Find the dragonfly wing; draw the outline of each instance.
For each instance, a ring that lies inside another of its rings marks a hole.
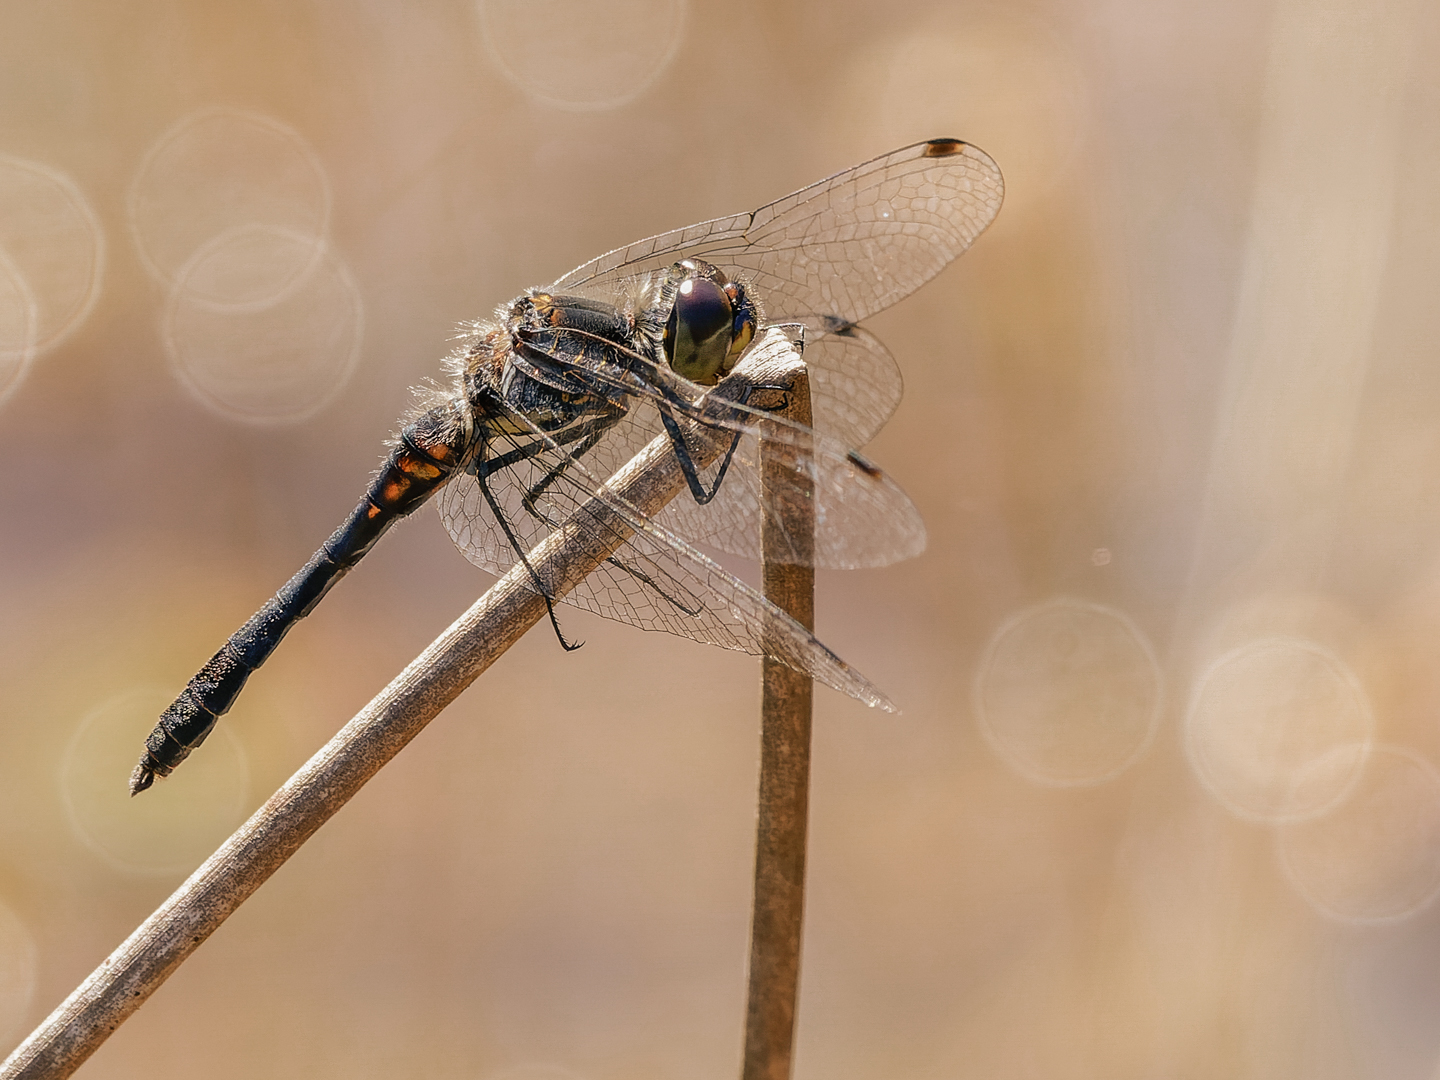
[[[846,447],[861,447],[867,444],[894,413],[903,393],[903,382],[899,367],[885,346],[863,327],[851,326],[841,331],[806,340],[805,358],[810,375],[814,427]]]
[[[1003,178],[994,161],[980,149],[957,140],[933,140],[902,148],[818,182],[749,213],[704,222],[633,243],[579,266],[551,286],[557,292],[603,288],[619,281],[664,269],[682,256],[703,258],[728,272],[738,270],[756,287],[770,321],[804,320],[817,337],[862,320],[914,291],[967,249],[995,217],[1003,199]]]
[[[836,440],[762,410],[726,402],[710,409],[701,390],[635,353],[626,372],[600,365],[569,369],[574,378],[588,380],[596,393],[624,386],[632,401],[627,413],[584,457],[591,474],[609,476],[665,429],[658,409],[737,438],[729,466],[712,500],[701,504],[689,490],[680,494],[655,516],[660,525],[688,541],[758,561],[762,520],[783,520],[782,507],[814,500],[816,532],[812,558],[772,551],[773,561],[807,561],[820,568],[849,569],[885,566],[920,554],[927,538],[920,514],[906,494],[880,470]],[[767,439],[796,447],[796,471],[776,473],[761,487],[760,435]],[[885,351],[871,352],[868,333],[836,334],[829,341],[856,343],[854,369],[863,374]],[[770,328],[752,348],[759,360],[765,350],[794,349],[781,330]],[[698,473],[704,491],[716,490],[719,462]],[[824,383],[816,406],[837,401],[833,383]]]
[[[870,705],[893,711],[894,707],[883,694],[788,615],[697,550],[605,489],[587,467],[535,428],[520,435],[496,433],[499,452],[530,451],[523,459],[480,482],[484,469],[472,469],[446,486],[441,498],[441,516],[454,541],[470,561],[495,574],[509,571],[518,559],[511,535],[526,550],[566,522],[608,546],[621,540],[613,556],[561,598],[564,602],[646,630],[659,630],[722,647],[772,657]],[[591,510],[595,498],[604,506],[604,514]],[[550,582],[536,582],[534,587],[552,591]]]
[[[919,511],[903,490],[872,464],[816,432],[808,436],[783,428],[784,441],[797,443],[796,470],[772,473],[762,487],[758,435],[754,432],[742,433],[731,464],[713,500],[701,505],[687,490],[669,503],[655,519],[674,533],[723,552],[759,560],[761,521],[785,519],[780,508],[813,500],[816,531],[811,558],[800,554],[804,547],[769,553],[771,561],[808,563],[826,569],[858,569],[885,566],[920,555],[926,544],[926,530]]]

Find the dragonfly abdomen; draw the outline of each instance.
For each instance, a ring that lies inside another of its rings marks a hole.
[[[206,663],[164,713],[146,741],[145,750],[130,779],[132,795],[150,787],[156,775],[167,776],[208,736],[220,716],[230,709],[251,673],[267,659],[282,639],[369,550],[390,526],[419,507],[452,475],[465,456],[473,436],[473,424],[464,401],[457,397],[429,410],[405,427],[357,507],[308,562]]]

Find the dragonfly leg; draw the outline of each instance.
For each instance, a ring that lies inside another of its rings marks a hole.
[[[664,401],[657,401],[657,407],[691,493],[697,504],[707,505],[717,494],[744,432],[736,431],[720,463],[714,480],[707,493],[685,440],[671,409],[680,408],[695,415],[703,425],[703,415],[690,402],[674,399],[667,393]],[[754,385],[745,388],[744,393],[737,398],[737,403],[743,406],[748,404],[753,393],[758,390],[775,390],[785,395],[779,407],[788,407],[788,388],[777,386]]]
[[[510,545],[524,564],[526,557],[522,544],[518,542],[485,481],[485,477],[539,455],[546,447],[546,443],[533,443],[510,451],[497,457],[477,460],[473,467],[478,484],[494,518],[498,521]],[[544,491],[562,478],[575,457],[589,450],[612,424],[606,424],[603,430],[582,437],[579,429],[555,435],[555,443],[562,445],[578,441],[582,442],[566,463],[551,472],[522,496],[522,505],[531,516],[551,528],[557,527],[559,523],[541,511],[536,501]],[[704,608],[698,603],[687,604],[667,591],[647,573],[612,556],[605,561],[633,577],[684,614],[694,617]],[[532,569],[526,564],[539,592],[545,597],[550,618],[560,644],[569,652],[580,646],[569,643],[560,630],[551,600]],[[621,410],[613,419],[617,421],[625,414]]]
[[[546,491],[564,476],[576,459],[591,450],[609,429],[625,415],[625,409],[617,407],[614,411],[601,414],[597,419],[604,422],[597,426],[593,423],[554,433],[547,433],[548,439],[556,445],[564,447],[579,442],[579,446],[568,454],[564,462],[521,494],[521,506],[530,517],[552,529],[558,527],[559,522],[541,510],[538,500]],[[517,446],[505,453],[491,458],[476,458],[470,469],[482,485],[485,478],[541,455],[549,449],[549,442],[537,442]]]
[[[531,516],[554,528],[559,524],[541,512],[536,504],[538,499],[548,488],[561,479],[575,459],[593,447],[614,422],[625,415],[620,410],[611,422],[585,439],[567,461],[529,489],[522,499],[522,505]],[[703,605],[687,604],[668,592],[648,574],[638,568],[627,564],[614,556],[610,556],[606,562],[634,578],[684,614],[694,617],[702,610]],[[561,644],[566,644],[561,636]]]
[[[146,741],[145,750],[129,782],[132,795],[149,788],[156,776],[168,776],[208,735],[222,714],[230,709],[251,673],[263,664],[288,631],[309,612],[341,577],[355,566],[392,524],[415,510],[452,476],[466,453],[473,436],[473,425],[463,400],[453,399],[424,413],[405,428],[362,499],[346,520],[296,575],[279,590],[197,673],[163,715]]]
[[[743,433],[738,431],[734,435],[717,472],[716,478],[709,491],[705,490],[683,435],[667,404],[657,403],[661,418],[693,498],[697,504],[704,505],[711,501],[718,492],[719,487]]]
[[[565,651],[574,651],[582,646],[583,642],[570,643],[561,630],[554,608],[554,600],[529,561],[525,548],[516,535],[507,517],[492,493],[487,479],[488,471],[484,469],[476,469],[475,474],[478,486],[494,518],[504,533],[508,542],[529,575],[536,589],[544,600],[548,616],[558,640]]]
[[[578,439],[579,445],[569,452],[568,456],[558,469],[553,470],[526,491],[522,497],[522,506],[531,516],[553,527],[556,523],[543,514],[537,504],[539,498],[564,475],[577,458],[581,457],[596,445],[607,432],[627,414],[622,406],[613,406],[599,415],[582,429],[575,431],[575,436],[584,435]],[[576,440],[556,440],[562,445],[566,442]]]

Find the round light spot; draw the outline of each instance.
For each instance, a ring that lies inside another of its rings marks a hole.
[[[980,663],[974,690],[976,713],[983,733],[996,753],[1021,775],[1037,783],[1059,786],[1093,785],[1111,779],[1140,758],[1150,742],[1158,722],[1162,691],[1160,670],[1147,639],[1123,613],[1097,604],[1062,597],[1023,611],[1008,619],[994,635]]]
[[[1320,912],[1338,920],[1370,923],[1400,920],[1417,912],[1440,894],[1440,776],[1428,762],[1402,748],[1379,746],[1367,755],[1362,772],[1342,803],[1324,815],[1277,827],[1277,847],[1286,875],[1297,890]]]
[[[142,260],[153,275],[173,286],[201,248],[232,231],[258,225],[307,238],[311,246],[292,250],[272,266],[268,278],[194,277],[189,286],[213,291],[201,293],[204,299],[223,302],[252,302],[277,297],[311,269],[328,231],[332,194],[326,172],[306,140],[292,128],[269,117],[229,108],[211,108],[189,114],[162,135],[144,158],[129,196],[130,222]],[[268,285],[269,294],[256,291]]]
[[[19,1033],[32,1001],[38,975],[37,951],[32,937],[24,922],[7,906],[0,902],[0,1045],[10,1045]]]
[[[0,155],[0,245],[9,261],[9,267],[0,268],[0,394],[4,394],[6,357],[14,346],[6,294],[16,287],[6,279],[18,274],[34,303],[34,350],[39,353],[56,345],[84,322],[99,295],[104,259],[104,237],[96,214],[75,183],[65,174],[36,162]]]
[[[1368,701],[1357,679],[1337,657],[1313,642],[1292,638],[1264,638],[1248,643],[1217,658],[1196,682],[1186,721],[1186,747],[1192,769],[1209,793],[1234,813],[1253,820],[1276,821],[1301,819],[1321,814],[1343,799],[1360,775],[1375,723]]]
[[[599,110],[619,107],[643,93],[673,61],[684,34],[687,0],[480,0],[478,7],[483,40],[494,64],[515,85],[544,104],[568,110]]]
[[[62,797],[73,829],[87,846],[112,866],[131,872],[160,875],[188,872],[209,856],[240,822],[248,789],[248,764],[238,741],[223,721],[178,771],[135,798],[129,797],[128,778],[159,715],[174,699],[173,689],[138,687],[117,695],[95,708],[79,725],[62,759],[60,781]]]
[[[21,383],[28,368],[36,353],[39,326],[37,303],[20,269],[4,250],[0,248],[0,402],[4,401]]]
[[[225,231],[201,247],[178,273],[162,321],[162,339],[177,374],[200,400],[225,416],[260,424],[294,422],[311,416],[335,398],[351,376],[359,359],[363,328],[363,306],[359,289],[345,264],[327,246],[317,244],[313,236],[269,226],[251,226]],[[280,267],[282,280],[266,283],[266,266]],[[308,265],[310,270],[297,278],[289,276],[290,269]],[[220,293],[232,299],[224,302],[206,298]]]
[[[323,238],[273,225],[252,224],[224,230],[199,247],[189,261],[177,273],[173,288],[184,291],[192,300],[217,310],[260,311],[274,306],[305,285],[327,253],[328,247]]]

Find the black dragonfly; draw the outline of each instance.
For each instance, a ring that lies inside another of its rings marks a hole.
[[[494,318],[467,325],[446,365],[452,386],[426,392],[355,510],[295,576],[215,654],[162,715],[129,782],[134,795],[172,771],[207,735],[281,639],[392,525],[438,491],[445,528],[470,562],[500,574],[520,563],[546,606],[559,641],[570,649],[553,608],[557,599],[626,623],[777,659],[873,706],[894,710],[887,698],[800,625],[690,544],[758,558],[760,525],[774,501],[812,493],[817,528],[812,550],[794,558],[823,567],[881,566],[921,552],[925,527],[907,496],[857,451],[889,417],[901,395],[900,372],[884,346],[856,323],[913,292],[969,247],[997,214],[1004,194],[1000,170],[982,150],[958,140],[936,139],[895,150],[748,213],[695,224],[614,250],[499,308]],[[810,377],[815,431],[781,421],[756,399],[714,405],[705,395],[748,354],[800,348]],[[531,567],[525,552],[558,527],[607,528],[579,509],[598,496],[632,527],[612,558],[562,596]],[[647,519],[600,485],[633,454],[661,433],[670,441],[690,490]],[[803,445],[791,493],[760,481],[758,441],[763,436]],[[701,458],[697,430],[722,449]]]

